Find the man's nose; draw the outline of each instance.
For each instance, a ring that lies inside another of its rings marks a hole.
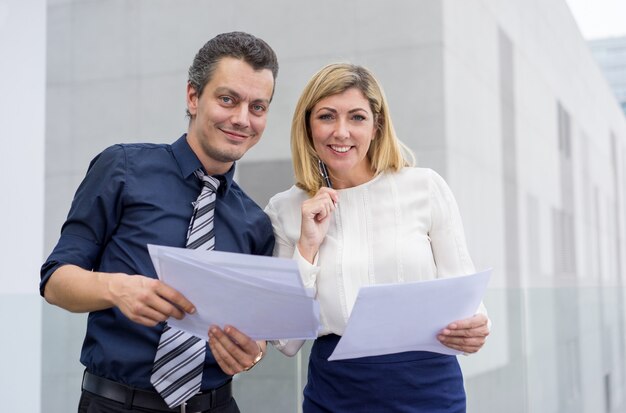
[[[249,116],[248,105],[241,104],[234,108],[231,120],[234,125],[241,127],[247,127],[249,124]]]

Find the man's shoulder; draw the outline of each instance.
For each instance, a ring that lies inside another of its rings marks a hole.
[[[158,152],[171,151],[171,144],[161,143],[142,143],[138,142],[136,143],[121,143],[115,144],[105,149],[104,152],[109,151],[122,151],[128,154],[131,154],[145,152]]]
[[[124,163],[142,161],[147,161],[156,157],[165,156],[171,156],[171,144],[151,143],[118,143],[110,146],[101,151],[92,161],[92,163],[98,161],[113,161],[117,159]]]

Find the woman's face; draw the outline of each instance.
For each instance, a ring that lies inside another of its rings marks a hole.
[[[329,96],[319,101],[311,110],[309,122],[314,147],[319,157],[328,167],[334,187],[339,189],[359,185],[370,180],[374,176],[367,154],[371,142],[374,138],[376,133],[375,120],[369,102],[358,88],[351,88],[341,93]]]

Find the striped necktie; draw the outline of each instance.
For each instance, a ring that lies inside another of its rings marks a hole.
[[[166,325],[160,339],[150,379],[151,382],[170,408],[178,406],[190,398],[200,390],[206,350],[206,340],[202,340],[188,333],[172,328]],[[213,250],[215,243],[213,222],[216,196],[216,191],[220,184],[218,180],[205,174],[200,170],[196,170],[195,174],[203,183],[202,191],[194,204],[194,209],[187,235],[187,248],[209,250]]]

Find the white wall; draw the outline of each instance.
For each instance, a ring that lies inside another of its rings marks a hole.
[[[448,177],[464,215],[470,247],[478,267],[493,265],[495,269],[487,304],[494,321],[494,333],[479,355],[461,360],[470,382],[470,411],[499,411],[512,403],[519,412],[599,412],[624,406],[624,273],[624,150],[626,146],[626,121],[614,97],[596,65],[563,0],[445,0],[443,4],[446,166]],[[559,148],[559,106],[568,114],[572,156],[565,160]],[[572,216],[572,225],[563,234],[557,215],[563,212]],[[502,38],[509,45],[510,61],[503,60]],[[570,259],[574,270],[562,272],[560,261]],[[509,102],[501,102],[503,89],[507,89]],[[490,396],[486,386],[499,390]],[[612,148],[611,135],[615,137],[616,148]],[[501,83],[505,71],[510,78]]]
[[[0,118],[0,135],[2,139],[2,161],[0,165],[0,214],[2,221],[0,236],[0,322],[2,329],[0,344],[0,398],[3,411],[40,412],[41,360],[41,299],[38,293],[38,283],[43,244],[44,188],[44,154],[45,102],[46,0],[9,0],[0,2]]]

